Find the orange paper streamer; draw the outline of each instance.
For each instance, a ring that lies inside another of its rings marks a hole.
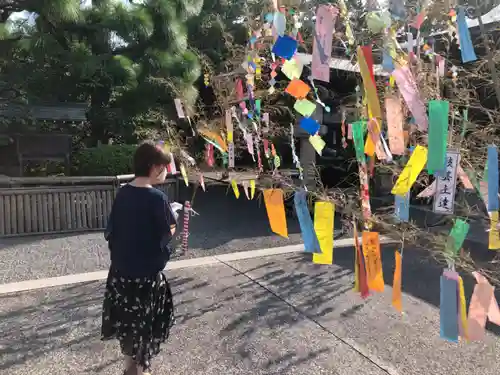
[[[402,104],[400,99],[394,96],[390,96],[385,99],[386,113],[387,122],[388,130],[389,146],[391,151],[393,155],[404,155],[405,151],[405,142],[403,130],[403,121],[404,119],[402,109]]]
[[[395,268],[393,281],[392,304],[394,308],[400,312],[402,312],[402,257],[400,252],[396,250],[395,253]]]
[[[285,91],[297,99],[304,99],[310,91],[310,87],[304,82],[303,81],[298,79],[295,79],[290,82]]]
[[[384,283],[380,249],[379,234],[376,232],[363,231],[362,236],[362,244],[364,257],[366,266],[368,286],[370,290],[378,292],[384,292]]]
[[[265,189],[264,192],[264,200],[271,228],[273,232],[283,237],[288,238],[288,233],[284,205],[284,197],[283,190],[279,189]]]

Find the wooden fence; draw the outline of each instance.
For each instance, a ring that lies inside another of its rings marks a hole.
[[[132,179],[133,175],[102,177],[55,177],[33,178],[18,178],[0,177],[0,237],[7,237],[28,235],[88,231],[104,229],[110,212],[113,200],[119,187]],[[168,194],[170,198],[174,200],[178,199],[179,185],[177,174],[168,177],[164,184],[156,186]]]

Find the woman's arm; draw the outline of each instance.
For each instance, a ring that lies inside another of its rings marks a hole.
[[[161,202],[155,210],[156,221],[158,229],[161,233],[162,236],[168,235],[168,240],[169,242],[175,233],[176,229],[176,221],[175,217],[167,198],[164,194]]]

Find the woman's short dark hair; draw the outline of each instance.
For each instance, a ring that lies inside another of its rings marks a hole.
[[[167,166],[171,161],[171,157],[162,150],[160,146],[151,141],[145,141],[139,145],[135,152],[133,160],[133,165],[134,173],[136,177],[149,177],[151,170],[154,166],[159,166],[163,165]]]

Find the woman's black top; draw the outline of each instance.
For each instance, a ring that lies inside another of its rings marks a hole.
[[[175,218],[165,193],[155,188],[137,187],[130,185],[124,185],[118,192],[113,205],[105,235],[108,242],[111,255],[111,268],[123,275],[130,278],[151,276],[164,269],[170,257],[171,226],[176,224]]]

